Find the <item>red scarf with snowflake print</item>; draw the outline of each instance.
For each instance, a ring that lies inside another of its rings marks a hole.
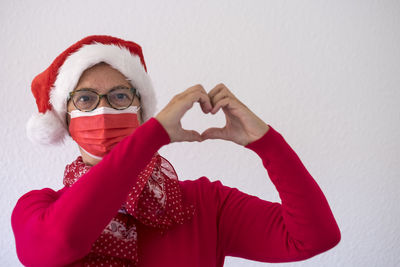
[[[99,266],[102,264],[109,266],[137,266],[139,261],[138,256],[138,234],[136,230],[135,218],[145,225],[161,229],[162,233],[175,224],[182,224],[191,219],[195,211],[194,205],[186,206],[183,205],[177,174],[171,164],[164,158],[157,153],[155,153],[148,165],[141,172],[138,176],[137,182],[133,187],[128,196],[126,201],[121,207],[117,214],[106,227],[92,246],[90,253],[84,259],[84,266]],[[65,167],[63,184],[67,187],[71,186],[83,175],[90,170],[90,166],[84,163],[81,156]]]

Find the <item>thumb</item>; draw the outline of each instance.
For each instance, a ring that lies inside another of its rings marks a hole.
[[[202,136],[203,140],[208,139],[225,139],[226,141],[226,138],[224,130],[226,128],[219,128],[213,127],[205,130],[201,135],[201,138]]]
[[[190,141],[188,142],[196,141],[200,142],[202,141],[202,137],[201,136],[197,131],[191,130],[187,130],[183,129],[183,133],[182,140],[179,141]]]

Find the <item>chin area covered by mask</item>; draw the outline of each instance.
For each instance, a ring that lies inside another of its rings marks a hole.
[[[129,108],[122,110],[118,110],[107,107],[101,107],[89,112],[74,110],[69,113],[71,117],[69,128],[71,136],[84,151],[92,157],[98,159],[102,159],[117,144],[123,139],[134,131],[140,125],[137,114],[140,107],[134,106],[130,106]]]

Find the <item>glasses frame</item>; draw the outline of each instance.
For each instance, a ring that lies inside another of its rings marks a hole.
[[[67,106],[69,102],[71,99],[73,103],[75,107],[75,108],[83,112],[90,112],[96,109],[98,106],[100,102],[103,97],[106,97],[106,100],[110,107],[117,110],[123,110],[129,108],[132,104],[136,96],[139,100],[140,102],[141,98],[140,95],[136,88],[132,87],[129,88],[125,87],[118,86],[111,89],[105,94],[100,94],[93,89],[89,88],[84,88],[74,91],[70,92],[67,101]],[[117,108],[113,106],[110,102],[108,98],[108,94],[117,89],[128,89],[133,93],[133,97],[131,102],[127,107],[123,108]],[[81,91],[89,91],[94,93],[98,96],[98,100],[97,103],[93,109],[89,110],[82,110],[76,106],[76,105],[73,99],[74,94]]]

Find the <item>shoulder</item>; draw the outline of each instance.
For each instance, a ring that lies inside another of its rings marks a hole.
[[[205,191],[209,192],[210,190],[215,193],[219,192],[220,193],[224,193],[232,191],[233,192],[239,191],[237,188],[228,186],[224,184],[219,180],[212,181],[207,177],[203,176],[199,178],[194,180],[187,180],[179,181],[180,185],[183,190],[200,191]]]
[[[194,202],[200,203],[202,205],[206,205],[203,203],[209,203],[210,206],[218,206],[218,208],[222,208],[229,203],[244,203],[250,201],[258,201],[265,202],[265,201],[256,196],[246,193],[235,187],[231,187],[223,184],[220,180],[212,181],[208,178],[204,176],[194,180],[188,180],[180,181],[181,188],[183,197]]]
[[[195,202],[204,205],[204,203],[210,203],[210,205],[218,206],[223,203],[226,198],[230,195],[240,191],[236,188],[233,188],[225,185],[219,180],[212,181],[207,177],[203,176],[199,178],[194,180],[187,180],[179,181],[182,192],[183,198],[189,200],[193,203]]]
[[[224,187],[224,186],[221,181],[217,180],[216,181],[212,181],[207,177],[203,176],[199,178],[194,180],[187,180],[179,181],[180,185],[183,191],[184,190],[193,192],[197,192],[199,193],[203,191],[209,191],[210,189],[214,190],[218,190],[219,188]]]

